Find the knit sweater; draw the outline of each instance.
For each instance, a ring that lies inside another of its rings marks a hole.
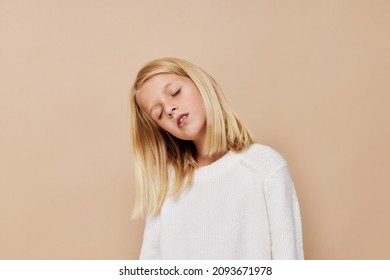
[[[148,217],[146,222],[140,259],[297,259],[303,259],[303,249],[301,227],[300,211],[296,193],[288,169],[286,162],[281,155],[271,148],[260,144],[254,144],[240,152],[230,151],[218,160],[207,166],[196,168],[192,185],[176,197],[170,197],[166,199],[159,213]]]

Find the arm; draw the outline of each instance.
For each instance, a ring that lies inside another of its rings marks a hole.
[[[160,253],[159,250],[159,242],[160,220],[160,216],[159,214],[151,216],[148,216],[146,221],[142,245],[139,259],[161,259]]]
[[[265,196],[270,229],[271,249],[272,259],[303,259],[303,249],[300,211],[296,193],[289,171],[286,164],[284,164],[269,175],[265,181]]]

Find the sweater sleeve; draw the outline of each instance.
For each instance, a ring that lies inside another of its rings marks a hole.
[[[300,211],[296,193],[287,165],[284,164],[269,175],[265,181],[265,196],[270,229],[271,249],[272,259],[304,259],[303,250],[302,233]]]
[[[145,228],[144,232],[142,245],[139,259],[149,260],[154,259],[161,259],[160,253],[159,250],[159,242],[160,220],[160,215],[158,214],[154,215],[148,216],[145,224]]]

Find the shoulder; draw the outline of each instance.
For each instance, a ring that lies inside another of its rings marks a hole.
[[[238,153],[241,159],[241,163],[254,172],[260,175],[264,176],[271,175],[275,171],[282,167],[287,165],[286,161],[282,155],[272,148],[268,146],[256,143],[252,145]]]

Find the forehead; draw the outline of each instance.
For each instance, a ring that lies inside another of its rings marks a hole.
[[[139,88],[138,93],[146,92],[150,90],[161,90],[168,84],[180,79],[181,77],[177,75],[173,74],[157,74],[148,79],[143,85]]]

